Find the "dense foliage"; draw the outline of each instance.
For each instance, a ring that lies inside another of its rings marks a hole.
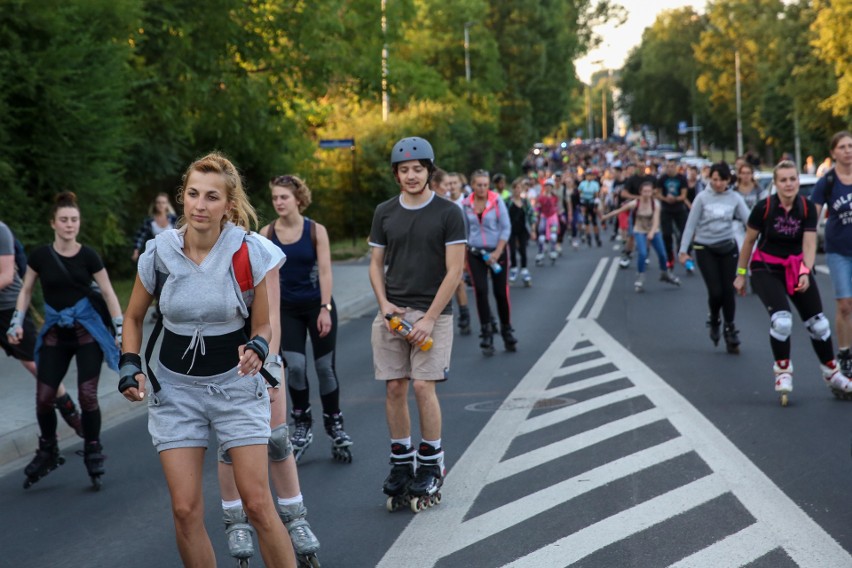
[[[663,12],[643,35],[641,44],[632,51],[621,73],[622,107],[636,125],[647,125],[673,138],[677,137],[677,124],[681,121],[693,122],[693,112],[702,130],[703,139],[720,147],[736,148],[736,97],[735,54],[739,52],[744,146],[770,160],[794,149],[794,123],[798,121],[803,156],[813,154],[819,162],[827,153],[827,142],[833,132],[849,125],[852,120],[852,81],[848,72],[852,56],[846,28],[852,16],[852,0],[711,0],[702,16],[690,8]]]
[[[0,0],[0,178],[4,200],[2,218],[30,246],[51,238],[47,214],[53,194],[67,188],[79,194],[83,217],[82,240],[100,249],[112,271],[130,272],[128,241],[157,191],[174,193],[184,169],[192,159],[215,148],[234,158],[263,217],[268,220],[267,179],[286,172],[302,174],[314,191],[314,203],[307,213],[327,223],[333,239],[366,234],[374,205],[396,191],[386,161],[393,142],[403,135],[421,135],[433,141],[441,167],[466,172],[478,167],[516,170],[530,143],[553,130],[582,127],[583,88],[575,76],[573,61],[600,40],[590,33],[595,23],[624,16],[609,0],[547,0],[532,3],[513,0],[386,0],[387,31],[383,36],[381,0],[205,0],[63,0]],[[388,45],[390,118],[382,121],[381,50]],[[355,138],[355,150],[319,150],[318,141],[325,138]],[[470,31],[471,82],[465,81],[464,25]]]

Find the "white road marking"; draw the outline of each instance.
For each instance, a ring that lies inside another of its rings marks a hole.
[[[599,316],[602,310],[610,292],[614,282],[616,274],[620,268],[617,261],[613,260],[610,266],[609,272],[604,280],[602,287],[587,317],[590,319],[597,319]]]
[[[612,403],[644,395],[654,406],[654,410],[637,413],[628,422],[626,418],[501,462],[514,437],[606,405],[595,399],[529,419],[529,407],[509,405],[496,412],[453,467],[443,491],[442,504],[414,517],[379,563],[379,568],[406,566],[433,566],[442,558],[527,520],[583,493],[693,450],[705,461],[713,473],[701,479],[634,506],[566,536],[508,565],[515,567],[564,566],[721,495],[731,493],[756,520],[752,528],[724,538],[690,557],[677,563],[676,567],[744,565],[780,546],[801,568],[852,567],[852,556],[806,514],[708,420],[684,398],[590,318],[576,319],[590,300],[608,261],[602,258],[592,278],[568,318],[568,323],[507,398],[548,398],[602,383],[597,376],[548,390],[553,378],[613,363],[619,371],[603,374],[610,382],[626,376],[635,386],[596,398],[610,398]],[[668,420],[681,436],[558,483],[470,519],[465,519],[479,493],[489,483],[526,470],[533,459],[542,464],[607,437],[606,428],[641,426],[644,416]],[[561,368],[566,356],[591,348],[602,353],[601,358]],[[590,313],[598,315],[603,304],[598,298]],[[576,344],[588,341],[593,345],[575,349]],[[600,294],[610,293],[605,281]]]
[[[592,525],[504,566],[504,568],[536,568],[548,566],[567,566],[612,543],[630,536],[679,514],[698,506],[726,493],[726,484],[719,476],[710,475],[646,501]]]
[[[601,258],[588,283],[580,297],[565,320],[569,321],[579,317],[585,308],[586,305],[591,297],[604,270],[609,258]]]

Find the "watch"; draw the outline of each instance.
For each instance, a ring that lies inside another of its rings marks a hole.
[[[326,303],[328,304],[321,304],[321,308],[323,308],[327,309],[330,314],[333,310],[333,307],[331,303]]]

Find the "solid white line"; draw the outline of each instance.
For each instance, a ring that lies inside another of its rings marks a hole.
[[[663,414],[657,409],[650,409],[609,423],[522,454],[501,462],[494,467],[487,479],[488,484],[510,477],[551,461],[578,451],[647,425],[664,419]]]
[[[668,568],[737,568],[750,563],[778,547],[777,541],[764,524],[755,523],[673,564]]]
[[[612,363],[604,357],[599,357],[594,359],[571,365],[564,367],[558,367],[556,371],[552,375],[554,378],[568,375],[591,369],[598,367],[602,367]]]
[[[552,398],[561,396],[617,380],[626,378],[626,376],[620,369],[603,374],[548,389],[544,394],[546,398]]]
[[[759,523],[765,523],[779,546],[802,568],[852,567],[852,556],[800,508],[705,417],[682,396],[623,346],[617,342],[595,321],[583,319],[577,322],[583,336],[599,346],[608,359],[619,362],[619,366],[636,386],[642,390],[655,406],[665,411],[670,421],[681,434],[689,440],[711,469],[726,480],[734,494]]]
[[[567,566],[576,562],[602,548],[639,532],[709,501],[727,492],[727,488],[723,480],[712,474],[628,509],[574,533],[504,566],[504,568],[537,568],[545,566]]]
[[[565,320],[572,320],[576,319],[580,316],[598,284],[606,264],[609,260],[609,258],[601,258],[588,283],[580,297]]]
[[[617,273],[619,269],[618,261],[617,263],[614,259],[611,264],[608,272],[600,291],[597,296],[596,300],[587,316],[590,319],[597,319],[601,312],[607,299],[614,282]]]
[[[636,387],[630,387],[622,389],[562,408],[555,410],[530,418],[524,422],[517,432],[518,436],[544,428],[574,417],[617,403],[642,396],[641,392]],[[543,394],[548,398],[562,395],[551,392],[559,389],[550,389]],[[558,412],[555,416],[551,416]]]
[[[658,464],[690,452],[691,448],[679,437],[659,445],[639,451],[538,491],[520,500],[512,502],[465,521],[459,529],[454,532],[448,551],[444,551],[444,556],[460,550],[482,539],[484,535],[492,535],[516,525],[572,499],[613,482]]]

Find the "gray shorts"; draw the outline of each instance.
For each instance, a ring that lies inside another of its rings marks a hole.
[[[161,387],[158,393],[149,392],[148,403],[148,429],[157,452],[176,448],[199,447],[207,448],[211,427],[216,434],[219,446],[225,451],[234,447],[252,445],[266,445],[271,434],[270,425],[270,401],[262,376],[238,376],[236,367],[230,371],[219,375],[206,377],[190,376],[176,373],[159,364],[157,377]]]

